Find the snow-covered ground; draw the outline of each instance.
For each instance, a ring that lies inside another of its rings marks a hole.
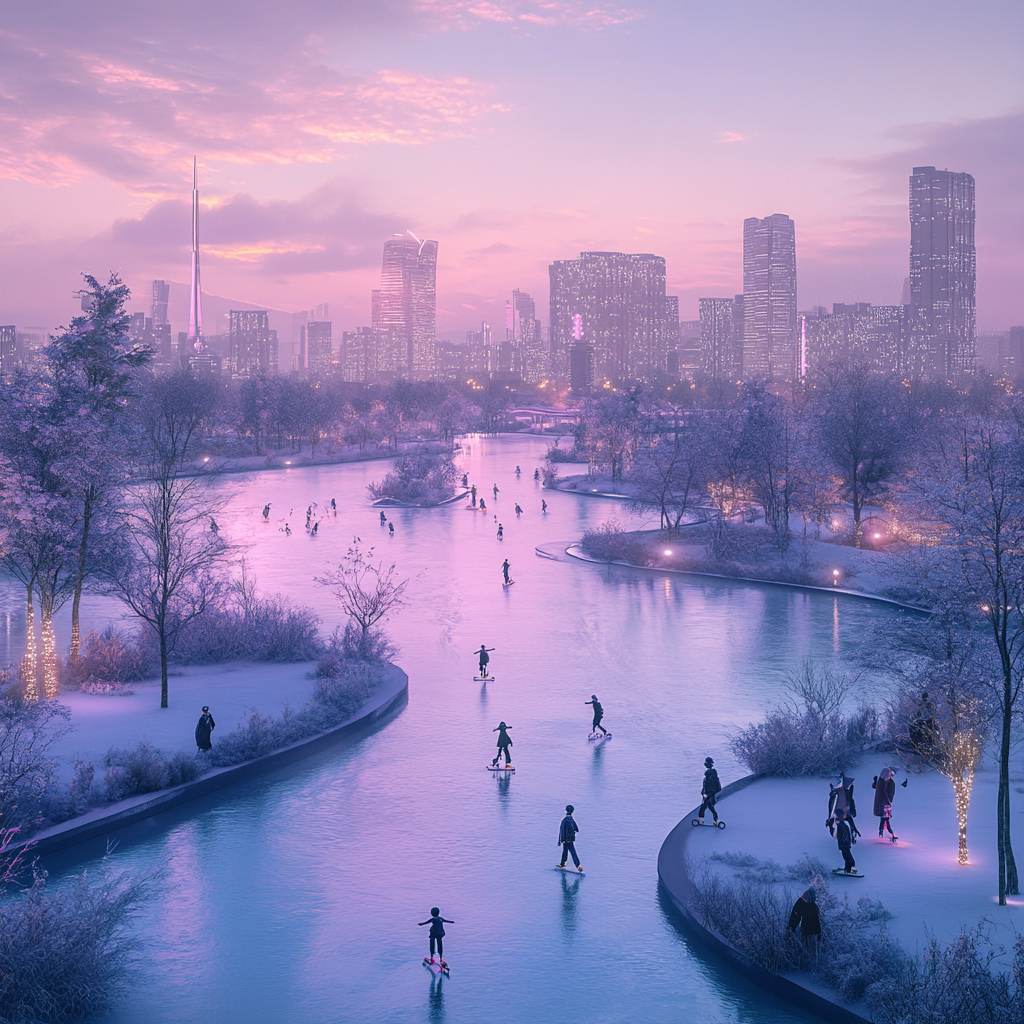
[[[288,664],[260,663],[236,663],[178,668],[169,680],[169,708],[160,709],[160,680],[131,684],[131,695],[97,695],[70,691],[61,693],[57,699],[72,710],[72,730],[58,741],[51,751],[59,760],[59,772],[69,779],[75,760],[92,761],[98,768],[110,747],[131,748],[144,739],[165,752],[196,751],[194,731],[203,706],[208,704],[216,723],[212,742],[234,730],[254,707],[264,714],[279,715],[287,702],[296,710],[306,704],[315,684],[308,676],[315,662]]]
[[[893,827],[900,841],[896,844],[878,838],[878,819],[873,816],[872,778],[887,763],[879,754],[846,771],[856,780],[857,825],[863,835],[852,850],[864,879],[828,877],[833,886],[848,889],[853,900],[865,895],[880,901],[893,917],[888,926],[890,933],[901,940],[908,952],[923,951],[931,934],[944,944],[955,938],[962,926],[973,926],[984,916],[994,924],[996,941],[1012,946],[1014,929],[1024,932],[1024,897],[1011,897],[1008,907],[997,906],[996,802],[998,775],[991,763],[976,775],[968,822],[969,866],[957,865],[957,824],[951,783],[936,772],[909,776],[907,789],[900,784],[908,776],[899,771],[893,807]],[[805,778],[763,779],[719,802],[719,815],[727,824],[725,830],[695,829],[687,845],[691,874],[699,861],[715,852],[741,852],[785,866],[796,862],[805,853],[832,867],[842,867],[842,857],[824,825],[827,813],[828,781]],[[1017,863],[1024,875],[1024,787],[1019,773],[1011,781],[1011,829]],[[731,870],[719,864],[716,869],[727,875]]]

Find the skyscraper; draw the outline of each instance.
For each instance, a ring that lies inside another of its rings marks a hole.
[[[734,300],[730,298],[699,298],[701,370],[706,375],[717,378],[730,379],[736,376],[734,333]]]
[[[259,373],[276,373],[278,368],[277,361],[277,333],[269,329],[268,311],[263,310],[229,310],[230,363],[234,373],[240,375],[253,375]]]
[[[394,354],[386,361],[395,363],[394,369],[385,372],[414,379],[428,379],[433,373],[436,312],[436,275],[437,241],[420,240],[408,230],[404,235],[397,235],[384,243],[381,282],[381,288],[373,293],[373,310],[372,325],[375,335],[379,335],[378,350]]]
[[[306,326],[306,340],[308,355],[308,375],[310,379],[318,382],[325,380],[332,371],[333,345],[332,340],[332,323],[328,321],[311,321]]]
[[[647,254],[626,254],[614,252],[582,252],[578,260],[555,261],[550,267],[550,322],[552,362],[556,373],[569,371],[568,356],[573,340],[573,318],[581,315],[585,338],[593,346],[595,379],[619,382],[639,378],[650,379],[666,373],[668,346],[677,344],[679,328],[677,299],[665,294],[665,261],[663,257]]]
[[[506,304],[506,340],[510,350],[510,372],[528,383],[535,383],[540,379],[544,369],[543,347],[541,337],[541,326],[535,315],[535,302],[529,294],[515,289]]]
[[[192,243],[190,301],[190,314],[188,339],[198,354],[201,350],[203,329],[202,316],[199,247],[198,219],[199,207],[196,158],[194,156],[192,204]]]
[[[926,350],[931,361],[931,372],[944,376],[971,368],[974,360],[976,259],[974,238],[975,218],[975,184],[973,175],[928,167],[914,167],[910,180],[910,300],[913,330],[920,340],[917,346]]]
[[[151,315],[154,326],[168,323],[169,284],[163,280],[153,280],[152,285],[152,300]]]
[[[743,284],[744,325],[742,374],[747,379],[788,380],[795,376],[798,327],[797,314],[797,289],[794,222],[785,214],[775,214],[763,219],[749,218],[744,221]]]

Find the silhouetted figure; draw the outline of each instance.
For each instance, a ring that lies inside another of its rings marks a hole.
[[[510,728],[503,720],[497,728],[491,731],[499,733],[497,740],[498,755],[492,761],[492,766],[497,766],[503,753],[504,755],[506,769],[512,767],[509,747],[513,744],[506,731]]]
[[[215,726],[215,722],[208,706],[203,706],[201,715],[197,724],[195,731],[195,736],[197,747],[200,751],[208,751],[212,749],[211,738],[211,734]]]
[[[607,731],[601,723],[603,718],[603,707],[596,696],[592,694],[592,699],[584,704],[593,705],[593,715],[592,732],[596,733],[599,728],[603,734],[607,734]]]
[[[266,522],[269,518],[271,504],[267,503],[263,508],[262,515]]]
[[[504,584],[508,585],[512,582],[510,578],[510,564],[508,559],[506,558],[502,565],[502,569],[504,580]]]
[[[707,808],[712,811],[714,823],[719,822],[715,803],[717,794],[721,791],[722,787],[712,758],[708,757],[704,761],[705,770],[701,793],[703,799],[698,814],[698,823],[702,824]]]
[[[479,674],[482,678],[487,676],[487,669],[489,662],[489,653],[495,649],[487,649],[483,643],[481,646],[478,652],[479,668]]]
[[[562,856],[558,867],[563,869],[570,854],[578,871],[582,872],[582,866],[574,845],[575,838],[578,833],[579,828],[573,817],[574,805],[566,805],[566,815],[561,821],[557,843],[562,846]]]
[[[433,961],[436,945],[436,952],[442,968],[447,966],[443,958],[443,939],[446,933],[443,924],[456,922],[442,918],[438,907],[432,907],[431,916],[427,921],[419,922],[419,926],[430,925],[429,939],[430,953],[430,960]]]

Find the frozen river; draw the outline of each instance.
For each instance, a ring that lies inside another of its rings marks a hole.
[[[395,510],[396,536],[388,539],[364,487],[387,469],[381,462],[225,477],[232,510],[220,520],[229,539],[248,546],[247,559],[261,587],[316,606],[329,627],[339,619],[334,601],[311,581],[358,536],[412,579],[408,604],[389,623],[410,681],[409,704],[389,725],[358,742],[166,815],[151,827],[122,833],[117,857],[122,864],[163,871],[162,892],[139,920],[146,971],[113,1021],[315,1024],[342,1021],[449,1022],[765,1022],[810,1020],[690,949],[659,902],[656,861],[663,838],[698,799],[703,758],[714,755],[724,783],[740,774],[726,738],[781,698],[783,681],[807,658],[851,665],[868,625],[892,611],[861,599],[539,558],[537,544],[570,539],[625,509],[616,501],[545,492],[531,479],[546,447],[540,439],[467,439],[460,463],[490,502],[493,483],[506,538],[498,543],[492,517],[465,511],[461,502],[439,510]],[[423,921],[434,904],[451,920],[445,947],[453,975],[439,982],[419,963],[428,943]],[[555,872],[557,826],[568,801],[575,805],[584,878]],[[503,780],[486,771],[499,719],[511,724],[516,776]],[[598,693],[614,738],[600,747],[588,742],[590,694]],[[302,529],[305,507],[334,497],[339,509],[312,540]],[[474,683],[476,647],[494,647],[492,684]],[[500,563],[510,560],[515,586],[502,589]],[[269,526],[259,514],[266,501],[273,507]],[[292,508],[290,538],[279,529]],[[105,606],[92,604],[92,621],[101,620]],[[6,626],[17,641],[17,615]]]

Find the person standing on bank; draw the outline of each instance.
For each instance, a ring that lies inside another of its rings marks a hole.
[[[558,868],[565,868],[567,859],[570,855],[578,871],[582,874],[582,867],[574,845],[575,838],[579,830],[578,826],[573,817],[574,808],[571,804],[566,806],[566,815],[561,821],[557,843],[562,846],[562,856]]]
[[[215,726],[215,722],[208,706],[203,706],[201,715],[197,724],[195,731],[195,735],[198,751],[208,751],[212,749],[211,738],[211,734]]]
[[[721,791],[722,787],[712,758],[708,757],[704,761],[705,771],[701,794],[703,798],[698,815],[698,824],[703,824],[706,811],[711,810],[715,824],[719,823],[715,802],[717,794]]]
[[[821,934],[819,909],[816,903],[816,893],[813,887],[806,890],[797,900],[792,910],[788,925],[788,932],[795,934],[799,926],[799,933],[805,946],[812,954],[816,953]]]

